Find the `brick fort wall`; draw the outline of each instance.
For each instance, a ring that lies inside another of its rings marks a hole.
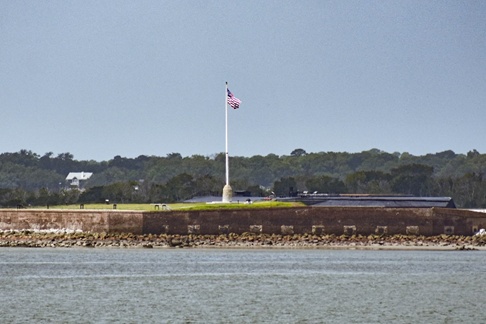
[[[195,234],[212,235],[233,233],[240,234],[248,232],[271,234],[302,234],[306,233],[343,235],[398,234],[423,235],[428,236],[444,234],[455,235],[472,235],[480,229],[486,227],[486,214],[467,210],[434,208],[393,208],[371,207],[296,207],[294,208],[266,208],[226,209],[206,211],[152,211],[92,210],[58,210],[40,209],[24,210],[6,209],[0,210],[0,229],[4,230],[11,229],[16,230],[35,229],[39,230],[60,229],[79,230],[93,232],[147,234]]]

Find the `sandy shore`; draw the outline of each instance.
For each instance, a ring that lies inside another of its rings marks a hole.
[[[298,235],[273,235],[245,233],[240,235],[235,234],[221,235],[147,235],[92,233],[42,233],[27,231],[5,231],[0,233],[0,247],[47,247],[70,248],[77,247],[112,248],[295,248],[314,249],[318,248],[325,249],[357,249],[410,250],[486,250],[486,235],[478,236],[465,236],[443,235],[429,237],[423,236],[409,236],[405,235],[383,236],[374,235],[366,236],[357,235],[347,236],[324,235],[320,236],[310,234]]]

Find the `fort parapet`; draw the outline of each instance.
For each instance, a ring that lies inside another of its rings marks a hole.
[[[433,236],[442,234],[453,235],[472,235],[480,229],[486,227],[486,214],[468,210],[441,208],[394,208],[372,207],[294,207],[290,208],[260,208],[180,211],[149,211],[97,210],[10,209],[0,210],[0,230],[42,230],[59,229],[80,230],[90,232],[147,234],[195,234],[208,235],[251,232],[266,234],[282,234],[286,235],[312,233],[319,235],[326,234],[342,235],[401,234]]]

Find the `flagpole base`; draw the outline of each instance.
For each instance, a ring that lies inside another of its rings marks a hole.
[[[232,193],[233,195],[232,189],[230,185],[225,185],[223,189],[222,202],[224,203],[228,203],[232,202]]]

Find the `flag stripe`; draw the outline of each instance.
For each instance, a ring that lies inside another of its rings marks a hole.
[[[237,98],[231,93],[229,89],[227,91],[227,101],[230,106],[235,109],[238,109],[240,104],[241,104],[241,100]]]

